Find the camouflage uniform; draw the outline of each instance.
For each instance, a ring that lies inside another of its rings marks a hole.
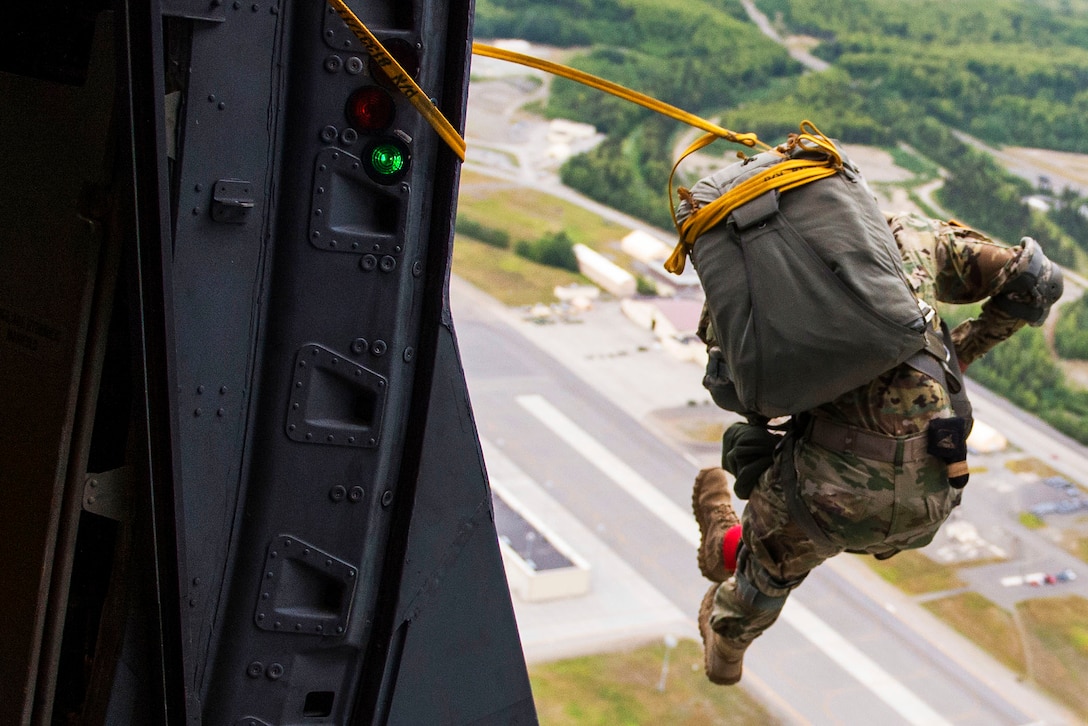
[[[945,463],[924,453],[896,462],[870,460],[850,452],[839,452],[791,437],[753,489],[742,519],[742,539],[736,575],[718,586],[709,623],[717,634],[739,646],[745,646],[775,621],[788,594],[821,562],[848,549],[887,558],[900,550],[926,546],[960,499],[960,490],[949,487]],[[919,297],[935,308],[938,302],[965,303],[983,300],[999,292],[1021,264],[1022,247],[1006,248],[970,229],[909,215],[887,217],[902,255],[904,270]],[[903,441],[925,431],[930,419],[954,416],[944,385],[903,363],[860,387],[810,412],[810,416]],[[962,366],[967,365],[1026,324],[986,303],[979,317],[958,326],[951,334]],[[799,498],[826,537],[818,542],[791,516],[782,477],[791,467],[796,473]]]

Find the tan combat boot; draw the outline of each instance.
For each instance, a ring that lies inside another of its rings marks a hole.
[[[704,665],[707,678],[713,683],[719,685],[733,685],[740,681],[743,668],[743,657],[746,647],[738,648],[730,644],[711,628],[710,617],[718,585],[712,585],[704,597],[698,615],[698,623],[704,646]]]
[[[732,573],[732,569],[726,566],[723,556],[723,542],[727,532],[741,523],[731,505],[731,498],[726,472],[720,468],[707,468],[700,471],[695,480],[692,498],[692,508],[700,530],[700,544],[698,550],[698,566],[703,576],[714,582],[724,582]],[[737,543],[735,536],[732,540],[734,547]],[[739,530],[734,534],[739,535]]]

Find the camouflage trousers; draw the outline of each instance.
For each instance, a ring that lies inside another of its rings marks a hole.
[[[775,622],[790,591],[799,586],[809,572],[826,560],[846,550],[888,557],[902,550],[927,545],[958,502],[962,491],[948,486],[945,463],[927,455],[915,461],[896,463],[871,460],[794,440],[792,433],[752,492],[742,516],[742,538],[736,574],[717,588],[710,624],[721,637],[744,647]],[[798,495],[825,537],[814,537],[790,515],[786,477],[795,476]]]

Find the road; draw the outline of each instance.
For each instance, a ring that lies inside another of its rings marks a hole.
[[[646,428],[654,410],[705,406],[694,366],[673,361],[654,349],[650,334],[626,323],[616,306],[602,306],[587,315],[583,324],[536,326],[456,279],[452,290],[454,318],[477,422],[496,488],[518,485],[549,510],[552,524],[592,551],[594,593],[553,605],[515,603],[524,640],[530,644],[560,643],[567,623],[596,648],[654,634],[653,620],[660,621],[660,630],[695,637],[694,611],[707,586],[698,573],[693,552],[698,533],[690,515],[690,484],[698,468],[715,460],[713,449],[679,447]],[[826,724],[1011,724],[1072,722],[1059,710],[964,643],[908,599],[880,584],[855,562],[843,559],[816,571],[790,601],[779,623],[756,642],[748,654],[744,683],[786,722]],[[579,610],[590,606],[611,608],[603,618]],[[577,651],[578,637],[566,642]]]

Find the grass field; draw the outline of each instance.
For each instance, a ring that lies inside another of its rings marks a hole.
[[[493,247],[458,234],[454,245],[452,271],[506,305],[516,306],[554,302],[554,291],[555,286],[586,282],[582,276],[558,268],[542,265],[516,255],[510,250]]]
[[[1088,722],[1088,600],[1077,596],[1057,598],[1038,598],[1018,603],[1017,608],[1028,636],[1030,677],[1033,681]]]
[[[503,249],[485,245],[460,234],[455,240],[453,271],[508,305],[524,305],[540,302],[549,303],[555,301],[554,286],[586,281],[577,275],[526,260],[514,254],[512,249],[518,240],[534,241],[547,234],[565,231],[574,243],[580,243],[596,250],[621,266],[629,267],[630,260],[619,248],[619,242],[630,231],[622,226],[607,221],[595,213],[550,195],[476,173],[465,172],[462,177],[457,214],[489,228],[506,232],[511,240],[511,249]]]
[[[555,196],[473,172],[466,172],[462,175],[458,204],[458,215],[464,215],[476,221],[508,232],[512,240],[535,240],[546,234],[565,230],[574,242],[584,244],[605,254],[616,254],[618,263],[623,261],[622,253],[618,253],[618,243],[630,230],[620,225],[607,221],[597,214]]]
[[[725,688],[711,684],[704,675],[702,643],[682,639],[669,654],[669,664],[664,690],[660,690],[665,644],[659,643],[623,652],[584,657],[535,666],[530,669],[530,678],[541,724],[545,726],[567,724],[598,726],[634,726],[638,725],[701,726],[724,723],[733,726],[762,726],[777,723],[767,711],[741,688]]]
[[[957,589],[965,585],[956,572],[955,568],[936,563],[925,555],[915,550],[907,550],[887,560],[878,560],[864,555],[864,561],[885,580],[907,593],[915,595]]]
[[[1022,639],[1012,615],[986,598],[973,592],[967,592],[928,602],[924,606],[1014,672],[1022,675],[1026,672]]]

